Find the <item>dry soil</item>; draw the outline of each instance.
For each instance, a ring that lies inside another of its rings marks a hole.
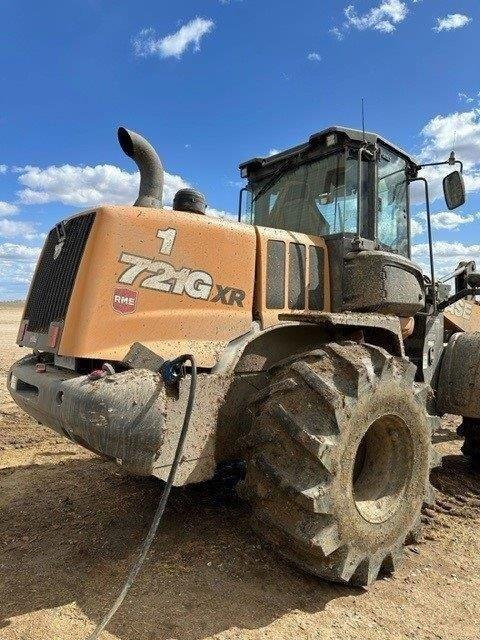
[[[442,467],[433,473],[432,481],[437,491],[436,507],[427,515],[422,542],[407,551],[405,564],[393,577],[381,580],[367,591],[327,584],[300,573],[265,549],[248,529],[248,508],[241,503],[225,504],[215,498],[211,484],[174,491],[153,552],[125,604],[101,638],[123,640],[290,639],[333,640],[480,639],[480,476],[472,474],[460,453],[454,418],[445,419],[436,447],[444,455]],[[23,353],[14,346],[21,308],[3,305],[0,312],[0,638],[6,640],[77,640],[84,639],[118,590],[148,526],[159,495],[159,485],[154,481],[124,477],[114,465],[98,458],[35,423],[13,404],[4,386],[9,364]]]

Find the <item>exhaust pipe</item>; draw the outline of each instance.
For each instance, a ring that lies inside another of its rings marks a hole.
[[[138,134],[120,126],[117,131],[119,144],[126,155],[134,160],[137,165],[140,172],[140,181],[139,194],[133,206],[143,207],[162,208],[162,202],[164,179],[164,172],[162,164],[155,150],[147,140]]]

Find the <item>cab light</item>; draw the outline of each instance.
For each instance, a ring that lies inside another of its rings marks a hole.
[[[336,134],[331,134],[326,137],[326,147],[333,146],[337,143],[337,138]]]

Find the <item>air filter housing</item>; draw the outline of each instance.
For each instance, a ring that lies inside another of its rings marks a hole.
[[[194,189],[186,188],[178,191],[175,196],[173,202],[173,209],[177,211],[193,212],[199,214],[205,214],[207,204],[204,195]]]

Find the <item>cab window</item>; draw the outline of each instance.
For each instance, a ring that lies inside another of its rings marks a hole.
[[[408,186],[406,170],[406,160],[381,145],[378,166],[378,176],[377,191],[378,195],[377,216],[377,236],[380,247],[385,250],[395,252],[408,257],[408,205],[407,194]]]
[[[334,154],[300,166],[287,170],[272,181],[272,176],[250,183],[251,195],[248,213],[242,216],[243,220],[252,224],[294,231],[317,236],[328,235],[341,232],[358,232],[358,164],[356,156],[352,157],[342,152]]]

